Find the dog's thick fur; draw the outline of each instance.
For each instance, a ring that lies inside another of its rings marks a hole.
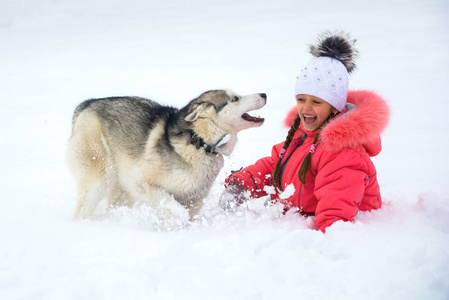
[[[78,190],[78,202],[74,219],[92,218],[97,206],[102,199],[106,198],[111,206],[124,205],[132,206],[135,202],[148,204],[158,210],[161,201],[169,201],[174,199],[189,209],[192,218],[197,213],[213,182],[223,165],[223,155],[230,155],[237,140],[237,133],[241,130],[262,125],[264,119],[249,116],[247,112],[263,107],[266,103],[266,94],[258,94],[240,96],[229,90],[215,90],[204,93],[181,109],[161,105],[151,100],[135,97],[117,97],[87,100],[79,105],[74,112],[72,136],[69,141],[67,156],[69,167],[77,182]]]

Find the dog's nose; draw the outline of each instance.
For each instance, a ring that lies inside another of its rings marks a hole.
[[[267,99],[267,95],[264,93],[260,93],[259,96],[265,99]]]

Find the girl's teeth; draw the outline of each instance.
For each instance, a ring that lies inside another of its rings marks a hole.
[[[305,122],[309,123],[314,122],[314,121],[316,118],[316,116],[310,115],[303,115],[304,119]]]

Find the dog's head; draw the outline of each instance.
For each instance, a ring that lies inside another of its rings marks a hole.
[[[207,126],[210,130],[214,127],[227,133],[236,135],[239,131],[250,128],[262,126],[265,118],[255,117],[248,114],[248,112],[262,108],[266,103],[267,99],[266,94],[254,94],[243,96],[239,95],[232,91],[228,90],[215,90],[206,92],[191,102],[189,112],[185,119],[188,122],[198,122],[203,124],[199,126]]]
[[[217,153],[228,155],[232,152],[237,139],[237,133],[242,130],[254,127],[260,127],[263,123],[265,119],[258,117],[253,117],[247,113],[260,108],[266,104],[267,99],[266,94],[261,93],[244,96],[238,95],[232,91],[228,90],[212,90],[204,93],[197,98],[193,100],[182,110],[185,114],[184,121],[190,124],[189,127],[202,139],[209,145],[215,145]]]

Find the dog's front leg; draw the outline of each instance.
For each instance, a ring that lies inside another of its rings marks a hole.
[[[148,184],[145,188],[139,190],[144,192],[139,195],[139,201],[140,203],[148,205],[156,211],[159,216],[165,220],[169,220],[169,219],[182,221],[186,221],[189,217],[188,211],[182,204],[175,200],[174,196],[169,193],[165,190]]]

